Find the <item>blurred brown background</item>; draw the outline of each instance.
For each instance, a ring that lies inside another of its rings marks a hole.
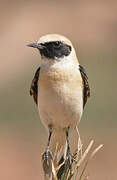
[[[117,180],[117,132],[116,128],[117,124],[117,98],[116,94],[117,90],[117,0],[89,0],[85,1],[81,0],[76,0],[72,1],[68,0],[42,0],[44,1],[38,0],[26,1],[22,0],[18,1],[14,0],[9,1],[5,0],[0,2],[0,76],[0,180],[37,180],[42,179],[42,170],[40,164],[40,157],[45,147],[47,138],[47,134],[39,119],[37,109],[31,97],[29,97],[29,90],[31,81],[34,74],[40,63],[40,57],[38,51],[26,47],[26,44],[35,41],[42,35],[50,33],[58,33],[67,36],[74,44],[80,63],[86,68],[89,78],[91,89],[91,97],[85,109],[79,128],[83,143],[86,146],[89,141],[93,138],[96,145],[103,143],[104,147],[96,156],[89,165],[87,171],[90,180]]]

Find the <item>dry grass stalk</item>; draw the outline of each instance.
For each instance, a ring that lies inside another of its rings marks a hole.
[[[51,155],[50,154],[48,162],[48,166],[44,160],[43,155],[42,157],[42,161],[44,173],[45,180],[78,180],[88,180],[88,176],[84,175],[86,168],[89,162],[95,155],[103,146],[102,144],[100,145],[95,149],[94,149],[92,153],[90,153],[93,146],[94,142],[92,139],[84,152],[83,152],[82,148],[83,146],[78,129],[77,127],[78,140],[78,144],[77,149],[73,155],[74,160],[72,166],[72,173],[71,171],[68,164],[65,162],[63,162],[56,167],[54,165],[54,158],[57,156],[55,152],[55,154],[52,161]],[[61,171],[61,167],[64,166],[64,170],[60,179],[57,178],[57,173]],[[81,174],[79,174],[79,169],[80,169],[83,162],[85,162],[82,169]]]

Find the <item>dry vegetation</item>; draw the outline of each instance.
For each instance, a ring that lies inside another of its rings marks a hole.
[[[96,149],[92,150],[93,144],[94,144],[94,140],[91,140],[89,144],[85,150],[83,152],[83,145],[81,141],[80,135],[77,128],[78,138],[78,142],[77,149],[74,153],[73,156],[74,160],[72,164],[72,172],[67,163],[65,162],[63,162],[56,167],[54,165],[54,159],[51,158],[51,154],[49,158],[49,162],[48,166],[44,160],[43,155],[42,156],[42,161],[44,173],[45,180],[58,180],[57,176],[58,172],[62,171],[61,170],[62,165],[63,166],[65,167],[61,177],[59,180],[87,180],[88,178],[88,177],[85,173],[86,168],[89,162],[94,156],[103,146],[102,144],[97,147]],[[80,174],[79,172],[80,169]],[[55,155],[54,157],[56,157]],[[83,167],[82,165],[83,163]]]

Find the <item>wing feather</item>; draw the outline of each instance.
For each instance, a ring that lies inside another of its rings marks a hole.
[[[38,103],[38,81],[39,77],[40,67],[39,67],[36,72],[32,81],[30,89],[30,95],[33,96],[34,101],[37,105]]]
[[[88,81],[88,77],[84,68],[80,65],[79,64],[79,68],[83,82],[83,88],[84,86],[83,91],[83,109],[84,107],[87,102],[87,100],[90,96],[90,89]]]

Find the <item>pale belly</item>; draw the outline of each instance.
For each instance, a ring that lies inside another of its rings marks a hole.
[[[73,128],[77,125],[81,118],[83,109],[82,87],[81,86],[77,84],[78,85],[74,87],[74,84],[72,87],[72,83],[66,82],[67,83],[57,83],[51,84],[47,87],[40,83],[38,91],[38,106],[40,117],[41,120],[44,125],[44,126],[48,127],[50,125],[55,128],[66,128],[68,127]]]

